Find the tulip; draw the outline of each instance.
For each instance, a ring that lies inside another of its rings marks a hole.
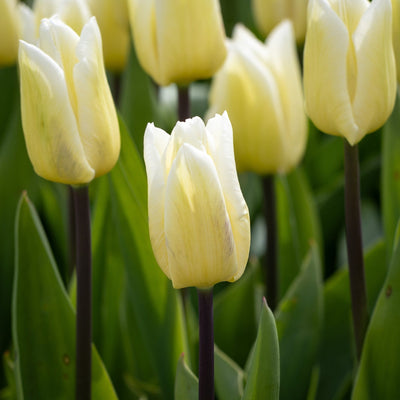
[[[211,77],[221,65],[226,55],[224,41],[225,37],[223,23],[218,0],[145,0],[129,0],[131,23],[134,43],[139,61],[146,72],[160,85],[167,85],[171,83],[186,85],[192,81]]]
[[[296,52],[293,29],[289,20],[280,24],[270,35],[265,44],[257,40],[251,32],[241,25],[235,27],[232,40],[228,43],[228,56],[223,66],[213,79],[210,95],[210,114],[227,110],[232,122],[234,133],[235,154],[238,170],[243,171],[248,170],[262,174],[272,174],[278,172],[286,172],[298,164],[305,150],[307,131],[306,117],[303,108],[303,99],[299,65]]]
[[[154,253],[159,266],[172,282],[175,288],[194,286],[200,288],[209,288],[221,281],[236,281],[243,273],[248,259],[250,240],[250,226],[248,209],[240,189],[235,166],[232,138],[232,128],[227,113],[211,118],[205,126],[202,120],[198,117],[177,123],[170,135],[151,124],[147,126],[144,139],[144,155],[148,180],[148,204],[150,237]]]
[[[107,173],[115,164],[119,156],[120,142],[118,120],[104,69],[100,31],[94,17],[84,26],[80,37],[70,28],[56,17],[43,20],[40,26],[39,44],[36,46],[20,41],[19,57],[22,124],[29,156],[37,174],[48,180],[70,184],[82,184],[90,182],[93,178]]]
[[[89,19],[91,15],[87,2],[80,0],[35,0],[33,6],[35,17],[36,31],[38,35],[41,21],[44,18],[49,18],[54,15],[57,15],[64,23],[68,25],[78,34],[80,34],[83,27]]]
[[[383,125],[391,113],[394,105],[396,92],[396,69],[392,41],[392,14],[390,0],[374,0],[370,2],[366,0],[312,0],[309,5],[309,18],[304,53],[304,83],[306,110],[315,125],[322,131],[326,133],[345,137],[351,146],[357,143],[367,134],[374,131]]]
[[[116,71],[122,71],[126,63],[129,47],[129,31],[128,12],[126,0],[89,0],[90,9],[97,20],[102,34],[103,44],[103,51],[106,67],[111,70]]]
[[[1,0],[0,5],[0,38],[1,36],[0,45],[0,66],[4,66],[14,64],[17,58],[18,50],[18,42],[20,27],[18,8],[16,0]]]
[[[291,20],[294,26],[295,34],[297,43],[300,44],[304,42],[306,32],[307,20],[307,10],[308,0],[252,0],[252,7],[253,13],[257,27],[263,35],[267,36],[278,23],[287,18]]]
[[[392,0],[393,20],[393,42],[396,62],[397,68],[397,81],[400,82],[400,0]]]

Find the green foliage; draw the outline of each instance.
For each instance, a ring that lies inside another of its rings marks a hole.
[[[48,399],[52,398],[69,399],[74,398],[75,386],[75,314],[56,268],[55,261],[37,214],[27,196],[23,193],[18,209],[16,221],[16,267],[14,279],[13,306],[13,340],[15,348],[15,364],[16,388],[19,399]],[[93,399],[117,399],[115,392],[97,352],[93,348],[92,365],[92,381]]]
[[[179,360],[176,372],[175,387],[174,400],[198,400],[198,379],[189,368],[185,362],[182,354]]]

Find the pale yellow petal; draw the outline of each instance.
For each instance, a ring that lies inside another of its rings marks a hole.
[[[171,137],[164,131],[154,126],[154,124],[148,124],[144,136],[144,157],[148,181],[148,207],[149,229],[151,242],[154,254],[158,264],[168,278],[171,278],[168,265],[168,259],[167,252],[164,229],[164,214],[166,179],[165,166],[163,162],[163,156],[166,147]]]
[[[222,64],[226,55],[226,51],[224,42],[225,36],[219,1],[215,0],[155,0],[156,10],[156,40],[158,48],[159,76],[152,77],[160,84],[165,85],[173,82],[183,84],[199,79],[210,78]]]
[[[28,43],[35,44],[37,40],[36,33],[35,16],[32,9],[23,3],[18,4],[19,10],[19,14],[21,22],[21,39]]]
[[[399,84],[400,82],[400,0],[392,0],[392,12],[393,34],[393,43],[395,55],[397,70],[397,79]]]
[[[364,135],[381,127],[390,115],[393,109],[396,95],[396,68],[392,44],[391,5],[390,0],[374,0],[362,18],[353,36],[358,68],[356,90],[353,106],[355,120],[359,128],[359,133],[348,140],[352,144],[357,143]]]
[[[222,190],[230,222],[235,245],[238,271],[233,280],[239,279],[243,272],[246,266],[249,254],[250,242],[250,223],[249,212],[240,187],[237,175],[234,155],[232,126],[226,112],[222,115],[216,115],[207,122],[208,151],[214,163]]]
[[[321,131],[330,134],[348,137],[355,135],[358,129],[352,114],[351,101],[348,90],[347,79],[347,54],[349,46],[349,34],[344,24],[328,4],[327,0],[314,0],[310,9],[308,27],[304,52],[304,87],[306,111],[313,122]]]
[[[19,23],[17,3],[16,0],[0,0],[0,38],[1,36],[0,45],[0,66],[10,65],[16,62],[18,50],[18,41],[21,27]]]
[[[238,271],[236,257],[235,244],[223,195],[216,170],[211,158],[205,153],[185,143],[178,153],[170,172],[168,179],[165,198],[165,229],[169,269],[174,288],[193,286],[200,287],[210,287],[219,282],[234,279]]]
[[[252,0],[252,4],[253,14],[258,28],[262,33],[265,38],[268,34],[274,27],[280,21],[285,17],[286,5],[286,0]]]
[[[60,66],[46,54],[36,47],[21,41],[19,53],[19,59],[22,121],[26,144],[29,156],[36,172],[45,179],[68,184],[80,184],[90,182],[94,176],[94,171],[87,162],[80,139],[75,118],[68,97],[64,74]]]
[[[284,117],[285,126],[281,132],[283,145],[283,152],[279,169],[282,172],[286,172],[299,163],[300,159],[303,155],[305,150],[307,139],[307,121],[304,109],[304,105],[300,67],[297,54],[294,32],[292,24],[289,20],[285,20],[276,27],[270,34],[267,41],[268,63],[279,86],[279,91]]]
[[[89,163],[96,172],[96,178],[110,171],[118,160],[120,148],[120,137],[118,121],[115,107],[104,69],[101,38],[98,26],[93,16],[83,29],[76,51],[79,61],[74,68],[74,80],[77,97],[79,131],[86,156]]]

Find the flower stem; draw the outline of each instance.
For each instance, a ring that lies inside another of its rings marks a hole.
[[[91,313],[92,293],[91,270],[91,249],[90,216],[88,186],[73,187],[76,222],[76,252],[77,292],[76,317],[76,386],[75,388],[76,400],[91,400],[91,353],[92,331],[92,320]]]
[[[277,262],[278,240],[277,226],[276,205],[276,196],[274,182],[274,175],[268,175],[263,178],[264,206],[264,210],[267,229],[267,237],[265,262],[265,274],[266,296],[269,307],[273,310],[276,308],[278,299],[278,273]]]
[[[362,244],[360,201],[360,187],[359,172],[358,149],[357,145],[351,147],[345,139],[344,149],[345,159],[345,209],[346,231],[347,250],[349,267],[350,287],[352,306],[353,326],[354,330],[357,355],[357,359],[360,360],[361,353],[368,320],[367,305],[367,299],[364,266]]]
[[[178,117],[179,121],[184,121],[188,118],[190,117],[190,105],[189,90],[189,86],[179,86],[178,89]]]
[[[214,400],[214,344],[213,321],[213,293],[212,288],[207,290],[198,289],[199,315],[199,400]]]
[[[76,227],[75,207],[74,190],[71,186],[67,186],[68,190],[68,238],[69,260],[68,258],[69,264],[67,274],[67,283],[72,276],[75,269],[76,261]]]

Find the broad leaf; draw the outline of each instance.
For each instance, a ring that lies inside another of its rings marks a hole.
[[[188,367],[184,360],[184,356],[182,355],[179,360],[176,372],[175,385],[175,389],[174,400],[198,400],[198,379]]]

